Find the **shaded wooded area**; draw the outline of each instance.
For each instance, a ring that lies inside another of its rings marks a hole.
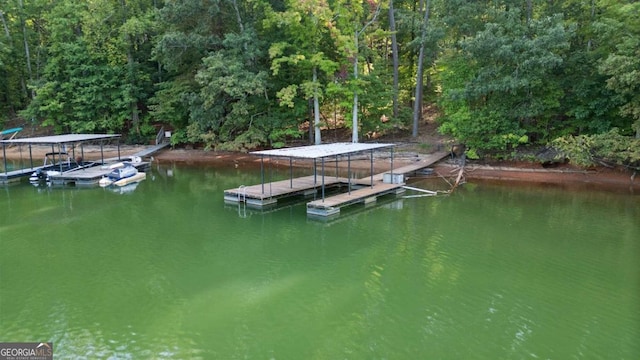
[[[440,110],[440,131],[457,139],[478,152],[508,152],[521,145],[546,144],[558,138],[569,147],[583,144],[575,136],[590,137],[602,134],[627,142],[640,130],[640,2],[597,0],[538,1],[394,0],[379,1],[309,0],[266,1],[226,0],[89,0],[85,1],[5,0],[0,9],[1,34],[0,39],[0,125],[10,119],[26,124],[52,127],[55,132],[94,132],[123,133],[130,143],[149,141],[161,124],[173,128],[173,144],[196,143],[212,149],[233,150],[283,146],[288,139],[309,137],[310,142],[321,143],[321,129],[343,127],[353,129],[352,141],[363,141],[374,132],[407,131],[416,136],[423,106],[435,103]],[[640,154],[631,153],[632,163],[640,158]]]

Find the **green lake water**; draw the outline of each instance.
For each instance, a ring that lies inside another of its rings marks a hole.
[[[0,187],[0,342],[53,341],[55,359],[512,359],[640,359],[640,196],[622,193],[574,191],[564,189],[464,184],[453,196],[388,198],[373,206],[356,205],[331,222],[307,219],[304,203],[289,204],[268,212],[223,204],[223,190],[261,182],[259,170],[222,167],[193,168],[155,165],[147,179],[129,194],[98,188],[35,188],[27,184]],[[430,189],[437,185],[424,181],[410,184]]]

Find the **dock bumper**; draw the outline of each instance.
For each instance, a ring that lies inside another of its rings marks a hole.
[[[332,215],[335,215],[340,213],[340,207],[320,207],[307,204],[307,215],[321,217],[328,217]]]

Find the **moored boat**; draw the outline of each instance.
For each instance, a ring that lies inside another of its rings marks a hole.
[[[135,175],[118,180],[113,183],[114,185],[119,186],[124,186],[133,183],[141,181],[145,179],[146,179],[146,173],[142,172],[139,172],[135,174]]]
[[[121,186],[135,182],[137,182],[146,179],[146,174],[139,172],[137,168],[130,163],[118,163],[118,166],[114,167],[110,173],[99,181],[99,186],[105,187],[111,185]]]
[[[54,175],[58,175],[62,173],[76,168],[81,166],[81,164],[70,156],[65,152],[50,152],[45,154],[45,156],[42,167],[32,173],[29,179],[30,183],[37,186],[48,181],[50,176]]]

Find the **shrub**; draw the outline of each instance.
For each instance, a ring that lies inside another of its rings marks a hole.
[[[621,166],[632,169],[640,170],[640,140],[632,137],[621,135],[618,129],[614,128],[608,132],[600,134],[592,135],[567,136],[555,139],[551,144],[557,148],[573,163],[580,166],[591,166],[595,165],[616,166]]]

